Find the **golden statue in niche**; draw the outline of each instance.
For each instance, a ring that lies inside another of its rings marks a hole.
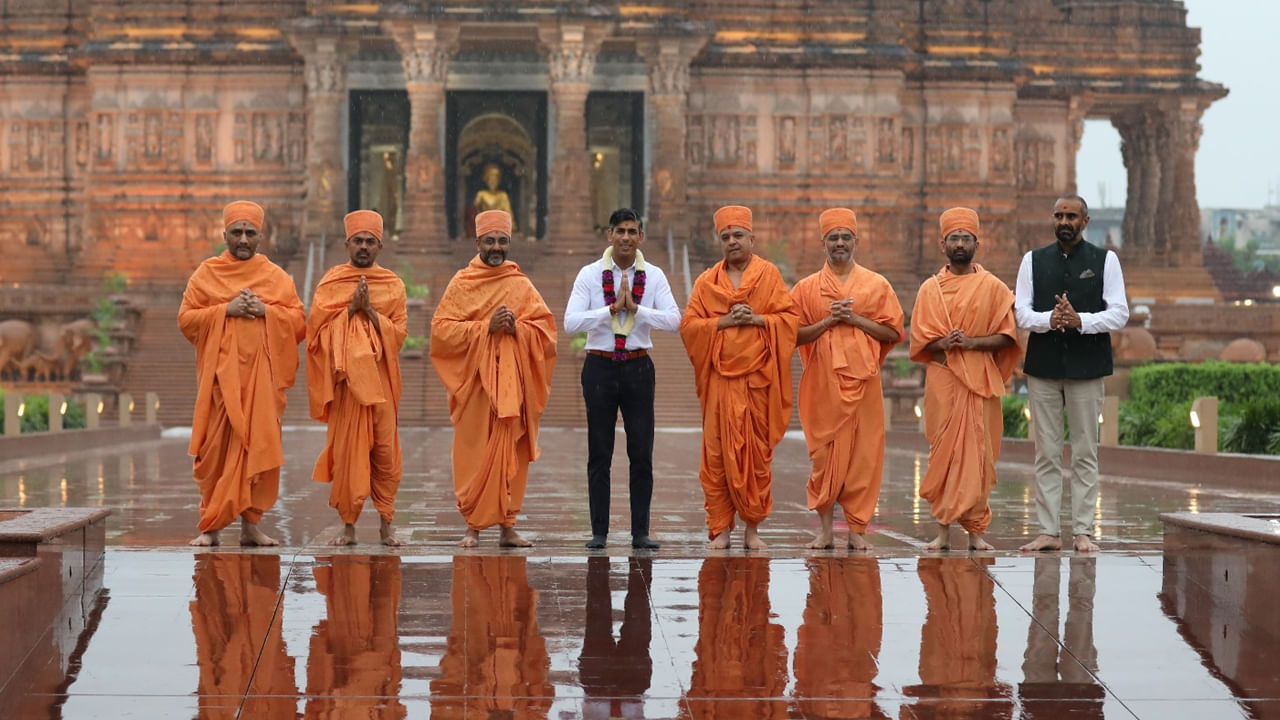
[[[485,188],[478,189],[472,204],[473,213],[471,217],[478,213],[490,210],[503,210],[513,217],[513,229],[518,229],[518,224],[507,191],[500,189],[502,172],[498,165],[489,162],[483,170],[483,177]]]

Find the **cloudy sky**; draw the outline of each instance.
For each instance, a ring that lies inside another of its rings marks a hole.
[[[1203,119],[1203,132],[1197,159],[1197,187],[1201,207],[1232,207],[1251,208],[1280,204],[1280,84],[1275,74],[1280,67],[1280,39],[1275,35],[1280,26],[1280,3],[1275,0],[1182,0],[1188,11],[1188,25],[1201,28],[1201,77],[1228,86],[1230,94],[1210,107]],[[1126,189],[1126,176],[1119,152],[1119,136],[1107,121],[1087,121],[1078,164],[1078,191],[1093,205],[1104,205],[1101,186],[1105,186],[1105,205],[1123,205]]]

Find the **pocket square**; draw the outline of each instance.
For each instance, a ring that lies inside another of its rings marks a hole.
[[[1086,279],[1090,278],[1095,277],[1095,273],[1090,269],[1086,269],[1079,275],[1079,279]]]

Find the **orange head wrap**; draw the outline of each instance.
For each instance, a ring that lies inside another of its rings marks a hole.
[[[481,237],[491,232],[500,232],[510,237],[512,232],[512,220],[510,215],[502,210],[489,210],[477,214],[475,218],[476,236]]]
[[[348,239],[361,232],[368,232],[374,235],[380,243],[383,239],[383,219],[379,213],[368,210],[356,210],[345,215],[344,220],[346,235]]]
[[[947,210],[940,215],[940,222],[941,236],[943,240],[952,233],[961,230],[970,232],[977,238],[980,226],[978,213],[972,209],[963,207],[956,207]]]
[[[223,214],[224,230],[239,221],[248,221],[260,234],[263,230],[264,210],[259,204],[250,201],[240,200],[231,202],[224,207]]]
[[[752,213],[749,208],[737,205],[730,205],[719,208],[714,215],[714,222],[717,235],[730,226],[739,226],[749,231],[752,231]]]
[[[819,219],[821,235],[824,239],[834,228],[846,228],[856,236],[857,232],[857,222],[855,213],[851,209],[841,208],[831,208],[822,212]]]

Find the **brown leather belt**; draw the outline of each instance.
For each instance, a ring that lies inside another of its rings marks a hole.
[[[640,349],[629,351],[624,354],[621,361],[627,361],[637,359],[648,355],[647,349]],[[610,359],[614,359],[614,353],[610,351],[591,349],[587,350],[588,354]]]

